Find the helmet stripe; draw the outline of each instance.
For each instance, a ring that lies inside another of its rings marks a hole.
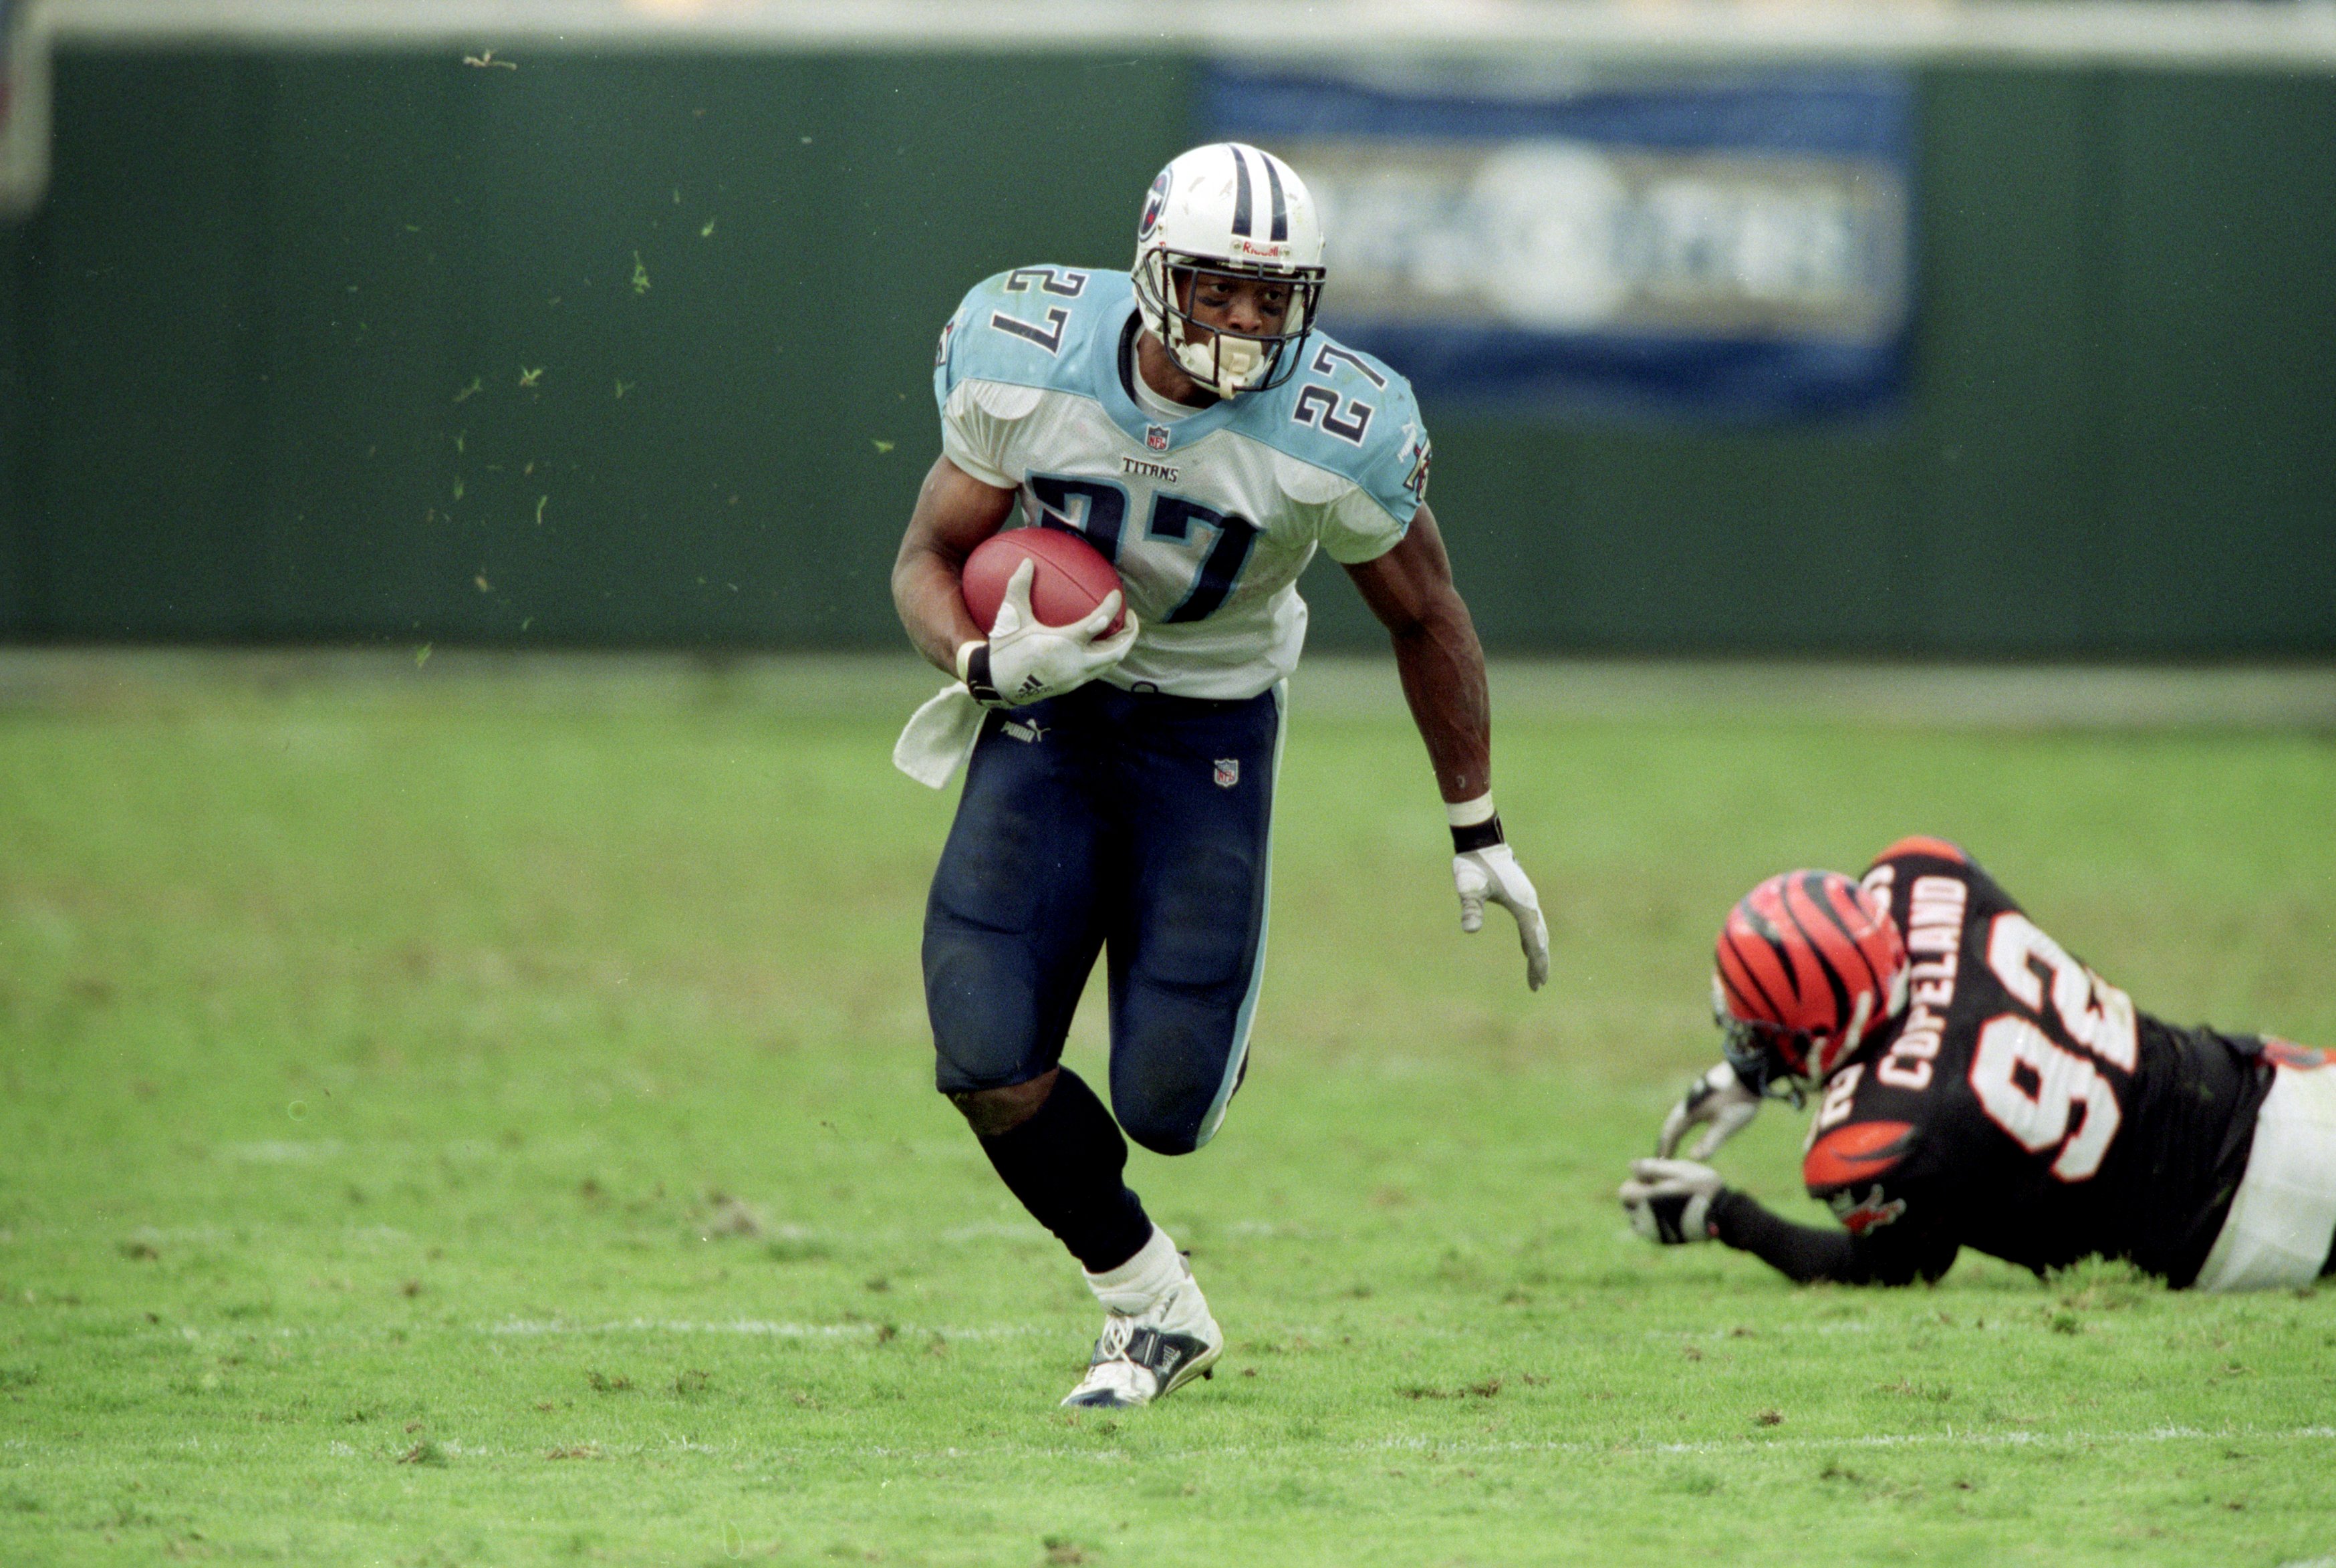
[[[1717,968],[1718,979],[1734,1015],[1739,1019],[1751,1020],[1760,1018],[1759,1004],[1742,989],[1728,973],[1728,959],[1732,956],[1724,951]]]
[[[1796,881],[1787,881],[1783,891],[1786,911],[1804,940],[1794,951],[1796,960],[1806,956],[1807,965],[1823,981],[1832,1001],[1832,1015],[1822,1027],[1826,1031],[1839,1027],[1849,1015],[1851,1004],[1847,977],[1841,970],[1836,944],[1827,940],[1835,935],[1823,914],[1823,872],[1806,872]]]
[[[1763,946],[1742,949],[1750,968],[1752,954],[1764,958],[1774,971],[1773,978],[1762,979],[1763,989],[1773,996],[1774,1021],[1787,1027],[1798,1027],[1794,1021],[1799,1009],[1806,1005],[1810,981],[1785,930],[1791,918],[1776,887],[1757,889],[1739,904],[1749,930]]]
[[[1250,238],[1252,234],[1251,200],[1251,183],[1246,158],[1239,145],[1231,145],[1230,149],[1236,163],[1237,178],[1235,206],[1231,232],[1238,236]]]
[[[1854,955],[1855,968],[1868,976],[1878,993],[1883,980],[1870,955],[1858,940],[1858,934],[1839,901],[1851,897],[1844,883],[1825,881],[1820,873],[1804,886],[1812,901],[1828,919],[1835,940],[1827,940],[1828,933],[1812,929],[1812,937],[1846,982],[1855,979],[1846,956]]]
[[[1784,1015],[1746,960],[1738,940],[1731,933],[1723,942],[1718,954],[1718,968],[1725,990],[1740,1007],[1738,1017],[1753,1021],[1772,1022]]]
[[[1742,973],[1741,983],[1731,974],[1729,980],[1740,991],[1747,985],[1758,995],[1764,1021],[1786,1025],[1793,1017],[1795,995],[1797,988],[1775,939],[1755,930],[1745,933],[1730,932],[1721,952],[1724,974],[1729,959]]]
[[[1260,152],[1260,158],[1265,169],[1272,204],[1270,239],[1279,243],[1289,239],[1289,226],[1283,187],[1279,176],[1277,160],[1270,153]]]

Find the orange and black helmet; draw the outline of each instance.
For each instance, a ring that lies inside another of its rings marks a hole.
[[[1716,944],[1713,1009],[1725,1035],[1724,1053],[1747,1087],[1765,1093],[1778,1079],[1794,1088],[1799,1082],[1820,1083],[1851,1053],[1872,1027],[1895,1015],[1906,1002],[1908,956],[1885,907],[1846,875],[1803,869],[1771,877],[1753,889],[1731,911]]]

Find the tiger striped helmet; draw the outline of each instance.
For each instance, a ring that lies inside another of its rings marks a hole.
[[[1897,1014],[1906,1004],[1909,960],[1903,942],[1884,905],[1838,872],[1802,870],[1773,876],[1754,888],[1732,910],[1718,940],[1713,986],[1715,1015],[1725,1033],[1725,1053],[1747,1087],[1764,1093],[1774,1079],[1821,1083],[1852,1053],[1872,1027]]]

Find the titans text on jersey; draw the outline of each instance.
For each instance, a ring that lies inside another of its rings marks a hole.
[[[1219,700],[1256,696],[1287,676],[1299,659],[1308,617],[1295,581],[1319,547],[1343,564],[1375,560],[1400,541],[1425,495],[1430,446],[1407,383],[1379,362],[1316,332],[1301,344],[1299,372],[1272,390],[1251,392],[1174,418],[1154,417],[1140,403],[1134,357],[1141,320],[1126,274],[1043,264],[1012,269],[975,287],[944,329],[935,360],[946,456],[973,479],[1017,492],[1025,521],[1081,533],[1114,562],[1144,631],[1124,661],[1101,677],[1123,688]]]

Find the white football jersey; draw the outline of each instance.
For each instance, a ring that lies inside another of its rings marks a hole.
[[[1430,447],[1407,382],[1377,361],[1316,332],[1300,345],[1299,371],[1280,387],[1231,398],[1173,421],[1152,418],[1135,400],[1134,347],[1141,325],[1126,273],[1035,265],[996,276],[971,290],[940,336],[934,375],[945,454],[978,481],[1018,492],[1024,521],[1080,532],[1114,563],[1142,628],[1125,660],[1102,678],[1122,687],[1202,698],[1247,698],[1267,690],[1294,668],[1303,645],[1308,613],[1294,584],[1319,546],[1344,564],[1371,560],[1398,543],[1425,497]]]

